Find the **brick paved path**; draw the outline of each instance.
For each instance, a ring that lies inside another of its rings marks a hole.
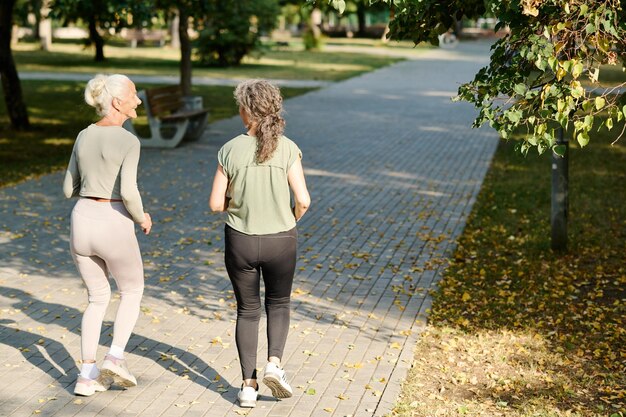
[[[487,44],[470,43],[453,50],[432,50],[416,60],[408,61],[287,101],[287,134],[302,147],[307,178],[313,201],[311,210],[299,225],[300,258],[294,286],[291,329],[284,360],[295,393],[292,399],[276,402],[263,387],[256,410],[240,410],[235,400],[241,379],[234,341],[234,300],[223,264],[222,216],[209,213],[207,203],[218,147],[242,130],[240,121],[232,119],[213,124],[202,141],[172,150],[143,150],[139,175],[145,203],[156,222],[152,236],[139,238],[146,265],[146,289],[141,316],[129,346],[128,361],[140,385],[127,391],[113,390],[83,399],[71,394],[78,369],[80,321],[87,297],[68,253],[68,215],[73,203],[61,198],[61,172],[0,190],[0,415],[5,416],[184,416],[382,416],[390,411],[413,357],[412,352],[429,306],[428,292],[440,277],[442,258],[449,256],[473,203],[497,142],[493,131],[469,129],[475,111],[466,104],[452,103],[448,98],[486,62]],[[103,356],[110,342],[111,324],[118,298],[113,299],[98,354]],[[265,356],[266,345],[261,343],[259,360]]]

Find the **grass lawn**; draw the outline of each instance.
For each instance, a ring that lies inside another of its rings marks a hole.
[[[0,105],[0,187],[64,167],[77,133],[89,123],[96,120],[93,110],[82,102],[83,82],[22,81],[22,86],[33,130],[26,132],[14,132],[10,130],[4,100]],[[106,62],[100,64],[93,61],[93,51],[75,43],[53,43],[51,52],[40,51],[38,45],[33,43],[20,43],[13,50],[19,71],[75,72],[92,74],[117,72],[132,75],[136,74],[153,75],[179,75],[179,51],[171,48],[141,47],[133,49],[123,45],[113,43],[105,47]],[[341,80],[391,64],[402,59],[356,53],[304,52],[295,48],[282,48],[268,51],[258,58],[245,58],[241,66],[228,68],[205,68],[197,66],[193,69],[193,76],[243,79],[247,78]],[[194,94],[203,96],[205,106],[211,109],[209,120],[213,121],[238,114],[232,96],[233,87],[194,86]],[[302,88],[282,88],[283,94],[286,98],[311,90]],[[140,110],[139,124],[148,125]],[[140,126],[138,133],[144,133]],[[142,84],[140,88],[150,87]]]
[[[12,184],[31,177],[51,172],[66,167],[76,135],[90,123],[97,121],[94,109],[86,105],[83,100],[84,83],[76,82],[29,81],[21,83],[33,129],[28,132],[15,132],[10,129],[4,101],[0,101],[0,186]],[[194,94],[203,96],[204,105],[210,109],[210,122],[236,115],[238,111],[233,98],[234,87],[208,86],[194,87]],[[312,90],[303,88],[282,88],[283,97],[288,98]],[[147,121],[141,107],[138,110],[139,133],[147,131]],[[145,125],[146,129],[141,130],[141,124]],[[141,85],[145,88],[150,85]]]
[[[146,47],[133,48],[111,45],[105,46],[106,62],[96,63],[93,59],[94,54],[93,49],[70,43],[53,43],[51,52],[40,51],[37,44],[30,43],[20,43],[13,50],[18,71],[74,72],[79,73],[120,72],[129,75],[139,74],[144,75],[179,75],[180,50],[170,48]],[[240,66],[227,68],[207,68],[194,63],[193,76],[224,78],[309,79],[329,81],[343,80],[396,62],[402,59],[358,53],[332,52],[305,52],[298,48],[282,48],[275,50],[268,50],[257,58],[247,56]]]
[[[599,132],[584,150],[572,143],[570,165],[569,252],[555,255],[550,248],[550,156],[530,154],[525,158],[513,150],[513,143],[501,142],[454,256],[436,293],[428,324],[418,343],[411,372],[392,416],[399,416],[614,417],[626,415],[626,204],[626,142],[624,138],[611,147],[613,137]]]

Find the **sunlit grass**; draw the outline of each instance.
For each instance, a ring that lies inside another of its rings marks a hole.
[[[416,351],[414,365],[393,416],[622,417],[626,412],[626,222],[626,143],[623,139],[611,146],[616,131],[621,131],[621,125],[611,132],[595,132],[589,145],[582,150],[572,142],[570,156],[569,251],[563,254],[553,253],[550,248],[550,213],[551,155],[538,156],[532,152],[525,158],[514,151],[514,142],[500,144],[450,265],[436,292],[426,332],[420,336]]]
[[[32,130],[24,132],[16,132],[10,129],[4,101],[0,102],[0,169],[0,187],[66,167],[76,135],[89,124],[97,121],[94,110],[83,102],[83,91],[86,83],[78,82],[40,81],[29,81],[22,84],[25,100],[27,104]],[[211,86],[197,86],[192,93],[203,97],[204,106],[210,109],[209,120],[213,121],[237,115],[238,111],[233,99],[233,87]],[[138,110],[139,117],[136,122],[140,134],[147,134],[147,120],[141,106]],[[312,90],[303,88],[282,88],[283,97],[288,98]],[[151,85],[141,85],[140,88],[147,88]]]
[[[232,78],[309,79],[331,81],[341,80],[388,65],[401,59],[358,53],[334,52],[306,52],[296,48],[268,50],[258,56],[246,57],[240,66],[225,68],[210,68],[194,63],[193,75],[201,77],[224,78]],[[14,55],[19,71],[37,71],[82,73],[119,72],[131,75],[179,75],[179,64],[180,54],[178,50],[167,47],[160,48],[152,47],[131,48],[112,45],[105,46],[106,61],[101,63],[94,62],[92,49],[76,44],[54,43],[50,52],[40,51],[34,44],[18,44],[14,49]]]

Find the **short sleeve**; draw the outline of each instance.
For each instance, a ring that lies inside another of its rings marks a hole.
[[[222,167],[227,177],[229,177],[229,174],[227,166],[227,154],[225,150],[225,149],[224,145],[218,152],[217,158],[219,163]]]
[[[293,142],[289,140],[289,158],[287,166],[289,170],[293,164],[299,159],[302,159],[302,153],[298,146]]]

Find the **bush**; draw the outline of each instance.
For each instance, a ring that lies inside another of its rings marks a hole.
[[[212,0],[209,5],[207,16],[202,22],[199,38],[196,42],[196,50],[200,63],[207,66],[234,66],[239,64],[244,56],[260,47],[260,34],[271,31],[275,26],[280,10],[277,0],[239,0],[234,2],[227,0]]]

